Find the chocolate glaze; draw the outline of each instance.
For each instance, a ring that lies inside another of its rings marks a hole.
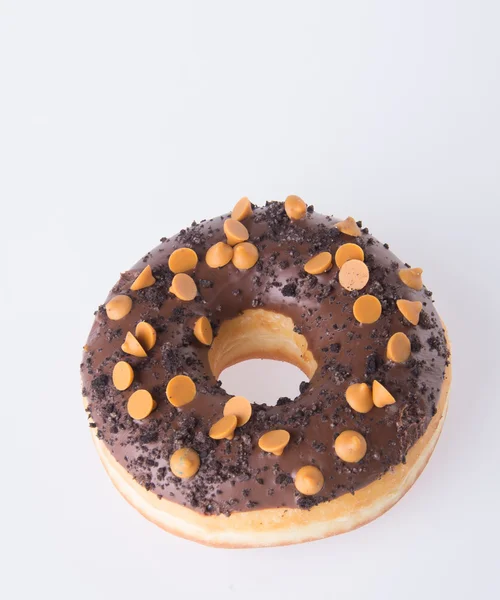
[[[81,366],[84,396],[89,399],[88,411],[98,435],[119,463],[141,484],[158,495],[208,515],[277,507],[309,507],[366,486],[403,461],[408,451],[426,429],[436,409],[448,356],[445,335],[428,290],[413,291],[399,280],[398,270],[406,266],[364,229],[359,239],[346,236],[333,227],[337,219],[317,214],[309,207],[305,220],[290,222],[282,203],[270,202],[243,221],[260,255],[258,263],[248,271],[238,271],[231,263],[220,269],[209,268],[203,260],[208,247],[225,239],[222,225],[228,214],[193,226],[165,240],[123,275],[105,300],[123,292],[133,298],[133,310],[121,321],[110,321],[102,304],[96,313]],[[309,383],[302,384],[296,399],[281,398],[276,406],[254,404],[251,420],[236,431],[233,441],[209,439],[208,429],[220,416],[228,395],[210,371],[207,348],[194,339],[192,329],[197,316],[206,315],[212,323],[215,335],[222,322],[256,306],[291,316],[297,330],[304,335],[319,367]],[[339,285],[337,267],[319,276],[306,275],[302,267],[311,256],[328,249],[333,255],[338,245],[353,241],[363,247],[371,281],[361,292],[348,292]],[[194,276],[200,294],[191,302],[181,302],[168,291],[173,275],[166,264],[173,249],[186,246],[194,249],[200,258]],[[345,401],[344,392],[351,383],[376,380],[385,385],[397,400],[395,404],[363,414],[354,412]],[[120,348],[125,336],[141,319],[149,322],[157,329],[158,341],[145,360],[124,354]],[[357,464],[345,464],[333,452],[334,439],[345,429],[355,429],[367,438],[367,455]],[[169,457],[179,447],[191,447],[201,455],[201,470],[191,480],[179,480],[169,470]],[[178,410],[166,400],[165,389],[171,376],[186,373],[197,383],[196,400]],[[292,479],[299,468],[310,463],[320,468],[326,481],[320,493],[310,498],[297,493]],[[361,294],[377,295],[383,306],[382,317],[373,325],[359,325],[352,316],[352,303]],[[132,421],[127,412],[127,399],[138,388],[149,389],[159,406],[144,421]],[[387,340],[396,331],[406,332],[412,343],[412,356],[405,364],[393,364],[384,357]],[[263,433],[274,428],[288,429],[292,439],[280,458],[260,451],[256,442]],[[125,392],[116,391],[111,380],[113,365],[122,359],[134,366],[135,382]],[[418,327],[408,323],[396,308],[396,299],[420,300],[424,305]],[[151,287],[134,292],[128,288],[147,263],[158,281]]]

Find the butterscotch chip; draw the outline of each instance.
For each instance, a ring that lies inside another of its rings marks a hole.
[[[365,456],[367,448],[366,439],[359,433],[352,430],[344,430],[336,439],[334,445],[335,452],[339,458],[345,462],[352,463],[357,463]]]
[[[245,270],[253,267],[256,263],[259,257],[259,253],[257,248],[251,243],[247,242],[243,242],[234,246],[234,251],[232,259],[232,262],[235,267],[241,270]]]
[[[304,495],[315,495],[323,488],[324,482],[324,476],[318,468],[312,465],[301,467],[295,477],[295,486],[298,491]]]
[[[131,332],[127,332],[125,340],[121,347],[122,351],[126,353],[134,356],[143,358],[147,356],[146,352],[142,346],[139,342]]]
[[[406,285],[412,289],[419,291],[422,289],[423,285],[422,280],[422,276],[423,270],[420,268],[407,268],[399,270],[399,276],[402,282]]]
[[[401,313],[410,323],[414,325],[418,325],[419,321],[420,313],[423,306],[421,302],[417,301],[411,301],[402,299],[396,300],[396,303],[398,308]]]
[[[142,389],[133,393],[130,397],[127,404],[127,409],[129,414],[133,419],[140,420],[146,418],[156,407],[156,403],[153,399],[149,391]]]
[[[233,256],[233,248],[227,244],[223,242],[219,242],[214,245],[210,247],[207,251],[205,258],[207,265],[212,268],[219,268],[224,266],[230,262]]]
[[[156,280],[152,273],[151,265],[147,265],[131,285],[130,288],[131,290],[136,291],[148,287],[152,286]]]
[[[198,257],[195,251],[190,248],[184,247],[175,250],[169,257],[168,264],[169,269],[175,274],[194,270],[198,262]]]
[[[288,216],[291,220],[299,220],[303,218],[306,214],[307,206],[305,202],[299,197],[295,195],[291,195],[286,198],[284,205],[285,209]]]
[[[340,269],[344,263],[350,260],[355,259],[362,261],[364,261],[364,252],[362,248],[358,245],[353,243],[347,243],[340,246],[337,250],[335,254],[335,263]]]
[[[353,410],[360,413],[368,413],[373,407],[372,391],[366,383],[358,383],[356,384],[351,384],[347,389],[345,393],[346,400]]]
[[[353,218],[349,216],[346,219],[335,224],[335,227],[345,234],[350,236],[357,237],[361,235],[361,230],[358,226]]]
[[[387,346],[387,358],[397,363],[405,362],[410,357],[411,351],[411,344],[409,339],[403,332],[396,332],[389,340]]]
[[[137,324],[135,331],[135,336],[143,348],[147,351],[153,348],[156,342],[157,335],[155,330],[148,322],[142,321]]]
[[[224,232],[227,238],[227,242],[230,246],[234,246],[239,243],[244,242],[249,239],[249,233],[246,227],[240,222],[232,218],[228,218],[224,223]]]
[[[326,251],[327,252],[322,252],[307,261],[304,267],[305,272],[315,275],[323,273],[327,271],[331,268],[332,264],[332,257],[331,253]]]
[[[184,273],[180,273],[175,275],[170,286],[169,291],[175,295],[179,299],[185,301],[191,301],[196,297],[197,293],[197,288],[195,283],[192,277]]]
[[[113,383],[116,389],[120,391],[124,391],[132,384],[134,377],[134,373],[132,368],[127,362],[123,361],[118,361],[115,365],[113,369],[112,376]]]
[[[132,300],[129,296],[123,295],[119,295],[109,300],[105,307],[106,313],[110,320],[119,320],[125,317],[130,311],[132,307]]]
[[[207,317],[201,316],[203,317],[198,318],[194,326],[194,334],[197,340],[201,342],[202,344],[210,346],[213,340],[213,333],[211,325]]]
[[[225,439],[231,440],[234,436],[234,431],[237,425],[237,417],[234,415],[227,415],[212,425],[209,431],[209,437],[216,440]]]
[[[242,396],[234,396],[227,401],[224,407],[223,412],[224,416],[232,415],[236,416],[237,420],[237,427],[241,427],[247,423],[251,417],[252,412],[252,408],[251,404],[247,399]]]
[[[356,259],[352,259],[343,264],[339,272],[339,281],[342,287],[349,291],[360,290],[367,285],[369,278],[369,270],[365,263]]]
[[[198,472],[200,465],[200,458],[197,452],[190,448],[180,448],[171,455],[170,462],[170,468],[173,474],[177,477],[184,479],[193,477]]]
[[[248,217],[252,214],[252,205],[247,197],[242,197],[236,204],[233,209],[231,214],[231,218],[236,220],[241,221]]]
[[[363,324],[371,324],[375,322],[380,318],[382,311],[382,306],[378,298],[372,295],[362,295],[354,302],[353,309],[353,314],[357,321]]]
[[[266,452],[269,452],[277,456],[281,456],[285,447],[289,443],[290,435],[288,431],[279,429],[267,432],[260,437],[258,443],[260,449]]]
[[[381,384],[378,381],[374,380],[372,386],[372,390],[373,402],[376,407],[381,408],[394,403],[397,402],[390,392]]]
[[[195,384],[191,378],[185,375],[176,375],[168,383],[166,389],[167,400],[175,407],[181,407],[193,401],[196,395],[196,388]]]

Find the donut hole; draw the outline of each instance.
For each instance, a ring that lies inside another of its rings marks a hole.
[[[294,331],[294,323],[290,318],[273,311],[261,309],[248,309],[237,317],[223,323],[208,353],[209,361],[212,372],[217,379],[221,379],[221,373],[225,372],[223,379],[223,387],[229,392],[238,395],[245,395],[249,400],[270,405],[276,404],[278,393],[272,402],[267,397],[270,391],[274,397],[273,383],[279,381],[279,396],[295,397],[304,374],[308,380],[312,378],[317,367],[317,363],[308,347],[306,338]],[[269,361],[280,361],[289,365],[278,365]],[[238,365],[245,361],[250,361],[245,365]],[[292,369],[291,365],[300,370]],[[264,396],[266,402],[262,402]]]

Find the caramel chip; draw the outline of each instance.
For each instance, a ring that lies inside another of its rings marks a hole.
[[[152,273],[151,265],[147,265],[131,285],[130,288],[131,290],[136,291],[148,287],[152,286],[156,280]]]
[[[212,268],[217,268],[222,267],[229,263],[233,256],[233,248],[227,244],[223,242],[218,242],[207,250],[205,258],[207,265]]]
[[[153,399],[149,391],[141,389],[134,392],[130,397],[127,404],[127,409],[129,414],[133,419],[140,420],[146,418],[156,407],[156,403]]]
[[[190,248],[184,247],[175,250],[169,257],[168,264],[169,269],[175,274],[194,270],[198,262],[198,257],[195,251]]]
[[[196,388],[195,384],[191,378],[185,375],[176,375],[168,383],[166,389],[167,400],[175,407],[181,407],[193,401],[196,395]]]
[[[345,393],[346,400],[353,410],[359,413],[368,413],[373,407],[372,393],[370,387],[365,383],[359,383],[355,384],[351,384],[347,389]]]
[[[397,363],[405,362],[410,357],[411,351],[411,344],[409,339],[403,332],[396,332],[389,340],[387,346],[387,358]]]
[[[241,427],[247,423],[251,417],[252,411],[252,407],[250,403],[247,399],[242,396],[234,396],[227,401],[224,407],[223,412],[223,416],[234,415],[237,417],[237,427]]]
[[[142,346],[139,342],[131,332],[127,332],[125,340],[121,347],[122,351],[126,353],[134,356],[143,358],[147,356],[146,352]]]
[[[184,273],[180,273],[175,275],[172,281],[169,291],[175,295],[179,299],[185,301],[191,301],[196,297],[197,293],[197,288],[195,283],[192,277]]]
[[[261,450],[271,453],[277,456],[281,456],[285,447],[289,443],[290,435],[288,431],[279,429],[270,431],[262,435],[259,439],[258,444]]]
[[[252,205],[247,197],[242,197],[236,204],[233,209],[231,214],[231,218],[236,220],[241,221],[248,217],[252,214]]]
[[[352,259],[343,264],[339,272],[339,281],[342,287],[349,291],[360,290],[368,284],[369,276],[369,270],[365,263],[356,259]]]
[[[408,268],[399,270],[399,276],[402,282],[406,285],[412,289],[419,291],[422,289],[423,285],[422,281],[422,277],[423,270],[420,268]]]
[[[413,325],[418,325],[419,321],[420,313],[423,306],[421,302],[417,301],[410,301],[408,300],[400,299],[396,301],[396,303],[398,308],[402,315]]]
[[[327,271],[331,268],[332,264],[332,256],[330,252],[321,252],[305,263],[304,270],[306,272],[315,275],[323,273]]]
[[[230,246],[234,246],[239,243],[244,242],[249,239],[249,233],[246,227],[240,222],[232,218],[228,218],[224,223],[224,232],[227,238],[227,242]]]
[[[358,245],[353,243],[347,243],[340,246],[337,250],[335,254],[335,262],[338,267],[341,268],[343,264],[350,260],[355,259],[362,261],[364,261],[364,252],[362,248]]]
[[[359,433],[352,430],[345,430],[337,437],[334,444],[334,448],[337,455],[342,461],[350,463],[357,463],[365,456],[367,448],[366,439]]]
[[[155,329],[148,323],[144,321],[137,323],[135,331],[135,336],[146,352],[153,348],[156,342],[156,337],[157,337]]]
[[[306,203],[299,197],[295,195],[289,195],[286,199],[284,204],[285,210],[288,216],[292,220],[300,220],[305,216],[307,207]]]
[[[200,465],[200,458],[197,452],[190,448],[180,448],[171,455],[170,462],[170,469],[175,476],[184,479],[191,478],[198,472]]]
[[[213,333],[211,325],[207,317],[201,316],[203,317],[198,318],[194,326],[194,335],[198,341],[205,345],[210,346],[213,340]]]
[[[214,424],[211,427],[209,431],[209,437],[216,440],[225,439],[231,440],[234,436],[234,431],[237,425],[237,417],[234,415],[227,415],[222,418]]]
[[[357,321],[363,324],[371,324],[375,322],[380,318],[382,311],[382,306],[378,298],[372,295],[362,295],[354,302],[353,309],[353,314]]]
[[[350,236],[357,237],[361,235],[361,231],[353,218],[349,216],[345,220],[337,222],[334,226],[338,229],[343,233]]]
[[[372,390],[373,402],[376,407],[381,408],[387,405],[394,404],[396,401],[390,392],[381,384],[378,381],[374,380],[372,386]]]
[[[241,242],[243,243],[236,244],[233,249],[234,251],[232,259],[232,262],[235,267],[241,270],[249,269],[255,265],[259,257],[259,252],[254,244],[247,242]]]
[[[301,467],[295,477],[295,487],[301,494],[310,496],[318,493],[322,488],[324,484],[324,476],[318,468],[312,465]]]
[[[118,295],[108,301],[105,307],[106,313],[110,320],[119,320],[125,317],[130,311],[132,307],[132,300],[129,296],[123,295]]]
[[[113,369],[112,376],[113,383],[116,389],[120,391],[124,391],[132,384],[134,377],[134,373],[132,368],[127,362],[123,361],[118,361],[115,365]]]

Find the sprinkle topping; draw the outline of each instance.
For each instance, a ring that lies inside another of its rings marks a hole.
[[[250,420],[252,413],[252,407],[250,402],[243,396],[234,396],[226,402],[223,412],[224,416],[234,415],[237,419],[237,427],[240,427],[244,425]]]
[[[137,324],[135,331],[135,336],[138,341],[145,351],[151,350],[155,345],[157,336],[156,331],[150,324],[144,321],[142,321]]]
[[[374,295],[362,295],[354,302],[353,309],[353,314],[357,321],[363,324],[372,324],[380,318],[382,311],[382,307],[380,301]]]
[[[234,246],[239,243],[247,241],[249,237],[249,233],[246,227],[240,222],[232,218],[228,218],[224,223],[224,232],[227,238],[227,242],[230,246]]]
[[[261,436],[258,443],[259,446],[263,451],[271,453],[277,456],[281,456],[290,439],[290,433],[285,430],[280,429],[276,430],[270,431]]]
[[[129,296],[123,295],[119,295],[109,300],[105,307],[106,313],[110,320],[120,320],[126,316],[131,310],[132,306],[132,300]]]
[[[231,214],[231,218],[241,222],[252,214],[252,205],[247,197],[242,197],[235,205]]]
[[[225,439],[232,440],[234,436],[234,431],[237,425],[237,417],[234,415],[227,415],[222,418],[211,426],[209,433],[209,437],[216,440]]]
[[[369,279],[369,271],[364,262],[356,259],[352,259],[343,264],[339,272],[339,281],[342,287],[349,291],[360,290],[365,287]]]
[[[175,250],[170,256],[168,262],[168,267],[174,274],[187,272],[195,269],[198,262],[198,257],[195,251],[190,248],[184,247]]]
[[[199,342],[205,345],[210,346],[213,340],[213,333],[211,325],[207,317],[201,316],[203,317],[198,318],[194,326],[194,330],[193,331],[194,335]]]
[[[170,459],[170,469],[175,476],[184,479],[191,478],[198,472],[200,465],[200,458],[197,452],[190,448],[180,448],[173,453]]]
[[[300,468],[295,477],[295,486],[299,492],[307,496],[315,495],[323,488],[324,482],[324,477],[321,471],[316,466],[311,465]]]
[[[235,267],[241,270],[251,269],[256,263],[259,257],[258,249],[252,243],[246,242],[235,244],[233,251],[232,262]]]
[[[372,393],[370,387],[365,383],[355,383],[357,384],[352,384],[346,389],[345,395],[347,402],[351,407],[354,410],[359,413],[368,413],[373,407]]]
[[[330,252],[326,251],[318,254],[312,258],[305,264],[304,268],[305,272],[315,275],[323,273],[327,271],[331,268],[332,264],[332,256]]]
[[[353,218],[349,216],[346,219],[335,224],[335,227],[345,234],[353,237],[357,237],[361,236],[361,231],[359,227]]]
[[[230,262],[233,256],[233,248],[229,245],[223,242],[219,242],[214,245],[210,247],[207,251],[205,258],[207,265],[211,268],[219,268],[224,266]]]
[[[125,340],[121,347],[122,351],[128,354],[138,357],[143,358],[147,357],[146,352],[142,346],[139,342],[131,332],[127,332]]]
[[[179,299],[185,301],[191,301],[196,297],[197,293],[197,288],[193,278],[188,275],[184,273],[180,273],[175,275],[172,281],[169,291],[175,295]]]
[[[286,213],[291,220],[298,220],[303,219],[306,213],[307,205],[299,196],[291,195],[286,198],[284,205]]]
[[[195,384],[191,378],[185,375],[177,375],[170,380],[166,389],[167,400],[175,407],[181,407],[193,401],[196,395],[196,388]]]
[[[396,300],[396,303],[398,308],[402,315],[413,325],[418,325],[421,311],[424,305],[419,301],[411,301],[402,299]]]
[[[335,263],[340,269],[343,265],[343,264],[350,260],[356,259],[364,262],[364,252],[362,248],[358,245],[353,243],[347,243],[340,246],[337,250],[335,254]]]
[[[147,265],[142,271],[131,285],[130,288],[131,290],[136,291],[148,287],[152,286],[156,281],[155,277],[153,276],[151,266]]]
[[[127,404],[127,409],[130,416],[134,419],[141,420],[149,416],[152,411],[156,408],[156,403],[153,399],[149,391],[141,389],[133,393],[130,397]]]
[[[134,373],[132,368],[126,361],[120,361],[114,365],[112,376],[113,384],[117,390],[122,391],[126,390],[132,384],[134,377]]]
[[[367,445],[365,438],[358,432],[350,430],[345,430],[335,439],[334,449],[338,457],[345,462],[350,463],[357,463],[366,455]]]
[[[403,332],[398,332],[391,336],[387,345],[387,355],[388,359],[396,363],[403,363],[410,357],[411,351],[411,344],[409,339]]]
[[[421,290],[423,286],[422,280],[422,276],[423,270],[420,268],[407,268],[399,270],[399,276],[402,282],[409,287],[417,291]]]
[[[389,392],[383,385],[378,382],[379,381],[374,380],[372,389],[373,393],[373,402],[376,407],[381,408],[396,402],[395,398]]]

